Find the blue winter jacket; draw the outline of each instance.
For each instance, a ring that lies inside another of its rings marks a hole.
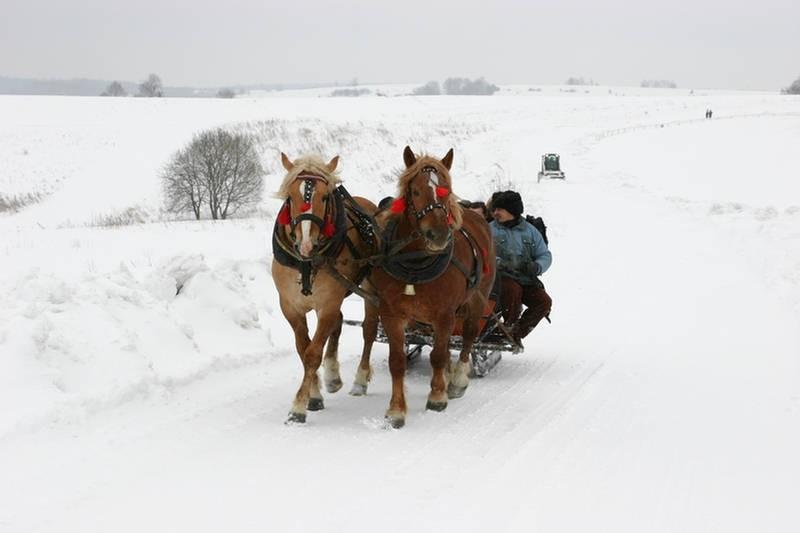
[[[502,271],[511,278],[516,280],[523,285],[533,285],[537,283],[536,278],[548,270],[552,262],[552,255],[538,230],[524,219],[520,218],[519,223],[509,228],[493,220],[490,224],[496,248],[498,271]]]

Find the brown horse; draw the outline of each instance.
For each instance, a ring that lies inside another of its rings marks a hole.
[[[442,160],[427,156],[418,157],[406,146],[403,156],[406,168],[399,178],[397,196],[391,208],[376,215],[383,232],[384,262],[370,274],[370,281],[380,297],[378,312],[390,345],[389,365],[392,378],[392,394],[386,418],[388,424],[396,428],[404,426],[407,409],[404,393],[404,378],[406,367],[404,344],[406,327],[412,320],[429,324],[434,331],[434,344],[430,357],[433,373],[427,404],[428,409],[439,411],[446,409],[448,398],[462,397],[469,383],[470,352],[478,332],[479,324],[495,275],[495,250],[490,230],[486,221],[474,211],[463,211],[452,191],[450,171],[453,159],[452,148]],[[451,365],[448,344],[458,318],[463,320],[463,344],[458,363]],[[366,382],[358,379],[369,373],[369,351],[365,347],[355,385],[366,388]]]
[[[287,423],[305,423],[307,410],[316,411],[324,408],[317,372],[322,362],[323,347],[327,344],[324,360],[324,386],[332,394],[342,387],[337,354],[342,325],[341,305],[350,290],[354,290],[366,273],[358,258],[368,255],[374,245],[369,224],[363,224],[363,214],[375,212],[375,205],[363,198],[352,198],[338,186],[340,181],[336,171],[338,155],[326,164],[319,156],[305,156],[292,162],[281,152],[282,163],[287,173],[277,194],[284,202],[277,218],[273,235],[273,251],[272,276],[279,295],[281,310],[294,331],[296,348],[304,368],[304,376],[289,413]],[[316,330],[311,340],[305,315],[314,310],[318,318]]]

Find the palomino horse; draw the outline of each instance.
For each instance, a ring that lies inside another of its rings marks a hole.
[[[343,319],[340,308],[349,291],[354,290],[367,273],[359,259],[371,253],[374,246],[374,237],[367,213],[374,213],[376,206],[364,198],[352,198],[340,187],[337,172],[338,156],[327,163],[317,156],[305,156],[292,162],[281,152],[282,163],[287,172],[277,194],[285,201],[278,215],[273,235],[273,251],[272,276],[279,294],[281,310],[294,331],[296,348],[304,368],[304,374],[286,423],[305,423],[307,410],[316,411],[324,408],[317,372],[322,362],[322,352],[327,340],[324,361],[324,384],[327,391],[333,393],[342,387],[337,354]],[[317,314],[317,327],[311,340],[305,315],[312,310]]]
[[[433,373],[427,404],[428,409],[440,411],[447,407],[448,397],[455,398],[463,395],[469,383],[470,353],[495,275],[495,250],[490,230],[485,220],[475,212],[462,209],[452,191],[450,172],[453,158],[452,148],[442,160],[427,156],[417,158],[408,146],[403,154],[406,168],[399,178],[397,197],[389,210],[377,213],[378,222],[383,228],[382,251],[384,259],[370,274],[370,281],[380,297],[378,313],[390,344],[389,366],[392,378],[392,395],[386,417],[387,423],[396,428],[404,426],[407,409],[404,393],[404,376],[406,368],[406,356],[404,348],[405,328],[412,320],[430,324],[434,333],[434,344],[430,357]],[[463,319],[463,344],[458,363],[451,365],[448,344],[457,319]],[[354,385],[365,390],[366,382],[363,378],[369,371],[369,351],[365,348]]]

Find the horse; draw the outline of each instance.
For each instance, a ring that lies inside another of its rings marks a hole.
[[[407,145],[403,154],[405,169],[399,177],[397,195],[390,208],[375,214],[380,227],[383,258],[371,271],[369,281],[380,298],[377,310],[368,305],[367,319],[377,312],[389,341],[389,363],[392,380],[392,393],[385,419],[389,427],[398,428],[404,426],[407,409],[404,392],[404,376],[406,368],[405,327],[414,321],[430,324],[434,333],[434,343],[430,358],[433,373],[426,408],[435,412],[447,408],[448,398],[462,397],[469,383],[470,354],[495,276],[495,248],[488,223],[477,213],[462,208],[453,192],[450,171],[453,160],[452,148],[441,160],[425,155],[417,157]],[[458,362],[451,366],[448,344],[458,318],[463,320],[463,343]],[[354,386],[366,391],[366,383],[362,378],[369,373],[369,348],[365,345]],[[365,341],[369,338],[365,319]]]
[[[296,349],[304,368],[304,374],[288,415],[287,423],[305,423],[307,412],[325,409],[319,385],[318,368],[323,364],[323,381],[327,392],[334,393],[342,387],[337,354],[343,319],[341,307],[344,298],[352,291],[359,292],[358,286],[368,271],[359,259],[371,253],[374,246],[374,236],[369,216],[376,211],[376,206],[364,198],[353,198],[340,185],[340,178],[337,172],[338,155],[327,163],[318,155],[304,156],[292,161],[282,152],[281,162],[287,172],[276,195],[284,201],[276,219],[273,235],[272,277],[279,295],[281,311],[293,329]],[[311,310],[317,314],[317,326],[310,339],[306,316]],[[364,334],[374,338],[374,331]],[[321,354],[326,343],[324,361]]]

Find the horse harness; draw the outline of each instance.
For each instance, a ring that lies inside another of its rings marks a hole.
[[[334,264],[345,245],[358,263],[363,257],[347,234],[349,230],[348,221],[358,232],[361,239],[372,249],[375,245],[374,225],[370,215],[364,212],[341,184],[325,200],[325,212],[322,218],[310,212],[303,212],[296,217],[287,221],[285,216],[279,215],[276,219],[272,239],[274,258],[282,265],[298,270],[301,276],[301,293],[306,296],[312,295],[313,280],[320,268],[325,267],[336,280],[346,286],[350,291],[366,297],[358,286],[369,273],[370,265],[363,263],[354,280],[348,280],[337,271]],[[325,242],[309,257],[303,257],[296,250],[293,244],[296,238],[294,230],[298,224],[306,219],[318,226]],[[303,195],[304,204],[309,206],[314,187],[314,180],[321,180],[327,184],[327,179],[314,175],[302,174],[296,179],[305,180]],[[290,243],[281,227],[287,224],[291,227]],[[287,199],[280,213],[288,213],[291,199]]]
[[[454,256],[454,241],[451,237],[445,249],[438,253],[421,250],[402,252],[403,247],[423,237],[417,229],[403,239],[396,239],[398,218],[391,219],[382,233],[379,248],[375,229],[379,227],[372,215],[365,212],[356,202],[342,184],[332,191],[333,204],[326,198],[325,212],[322,218],[306,211],[287,221],[291,199],[287,199],[276,220],[272,239],[274,258],[282,265],[298,270],[301,275],[302,294],[307,296],[312,294],[313,279],[320,268],[326,267],[330,275],[349,290],[363,297],[374,305],[378,303],[376,297],[360,289],[359,284],[368,276],[373,265],[382,268],[392,277],[409,285],[431,282],[443,274],[451,263],[466,277],[468,290],[480,283],[481,273],[487,273],[485,251],[479,247],[472,236],[462,228],[458,230],[470,247],[472,254],[472,268],[470,269]],[[305,220],[309,220],[318,226],[325,240],[311,257],[303,257],[294,248],[296,225]],[[335,267],[336,260],[345,245],[355,260],[361,266],[354,280],[346,279]],[[447,212],[448,220],[452,220],[450,212],[442,202],[434,202],[417,211],[408,197],[405,202],[417,222],[437,208]],[[303,204],[310,205],[315,180],[320,180],[327,184],[327,180],[321,176],[302,174],[296,178],[304,181]],[[348,221],[358,232],[361,239],[370,249],[379,251],[375,255],[364,257],[348,236]],[[292,242],[288,242],[281,225],[290,224]],[[438,176],[433,167],[425,167],[422,171]],[[437,197],[443,196],[436,180],[430,179],[437,189]]]
[[[473,257],[471,270],[454,256],[454,240],[451,236],[445,249],[437,253],[421,250],[406,252],[400,252],[405,246],[422,237],[418,230],[413,231],[409,236],[401,240],[396,240],[396,234],[398,219],[392,219],[383,233],[383,246],[380,265],[390,276],[412,287],[406,294],[413,294],[413,284],[432,282],[443,274],[451,263],[460,270],[467,280],[467,290],[475,287],[480,281],[481,273],[486,272],[484,263],[485,253],[478,253],[479,247],[472,236],[462,228],[458,229],[469,246]],[[434,201],[417,211],[410,196],[408,191],[404,197],[404,202],[417,222],[436,209],[441,209],[446,213],[448,222],[452,224],[452,215],[445,204],[439,201]],[[421,171],[429,175],[429,181],[434,188],[436,198],[446,197],[450,191],[446,188],[440,186],[438,173],[434,167],[426,166]]]
[[[471,289],[479,284],[482,273],[486,273],[484,253],[479,253],[480,248],[471,234],[462,228],[458,230],[469,246],[472,254],[472,269],[468,267],[454,256],[454,241],[452,237],[448,244],[441,252],[435,253],[425,250],[402,252],[402,248],[422,237],[417,230],[404,239],[396,240],[397,220],[391,220],[387,225],[382,238],[383,245],[379,256],[379,261],[372,262],[382,268],[393,278],[411,285],[422,284],[433,281],[442,275],[447,269],[451,263],[464,275],[467,281],[467,289]]]

